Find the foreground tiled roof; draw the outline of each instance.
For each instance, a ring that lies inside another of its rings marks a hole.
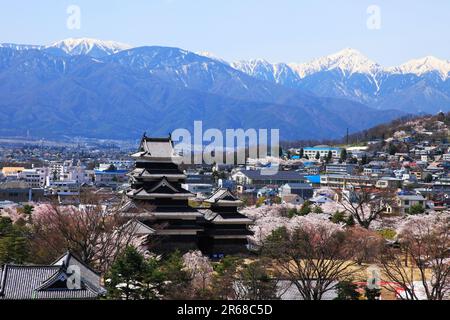
[[[36,299],[55,300],[85,300],[96,299],[105,293],[105,289],[100,285],[100,276],[91,268],[69,252],[67,252],[51,265],[4,265],[0,270],[0,300],[32,300]],[[80,275],[80,287],[73,289],[68,287],[73,273],[69,268],[78,268]]]
[[[60,266],[24,266],[6,265],[2,268],[1,278],[0,300],[22,300],[45,299],[55,300],[62,299],[96,299],[100,294],[88,285],[82,282],[81,289],[77,290],[70,290],[66,288],[59,289],[45,288],[41,288],[49,279],[53,278],[56,280],[63,276],[62,269]]]

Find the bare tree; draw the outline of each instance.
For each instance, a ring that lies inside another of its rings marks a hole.
[[[263,252],[269,257],[273,259],[280,279],[286,279],[296,286],[304,300],[321,300],[326,293],[334,289],[339,281],[350,278],[358,269],[357,263],[352,260],[355,253],[342,245],[346,240],[347,236],[345,231],[337,225],[327,221],[311,223],[304,222],[292,230],[281,228],[274,232],[264,243]]]
[[[120,204],[107,208],[99,203],[95,197],[84,198],[84,204],[77,206],[62,206],[56,203],[47,204],[40,207],[33,219],[31,226],[32,230],[31,243],[36,262],[48,262],[64,252],[69,250],[76,255],[84,262],[95,267],[99,272],[105,272],[111,264],[127,246],[132,245],[137,239],[135,224],[131,223],[129,217],[125,218],[120,214]]]
[[[439,300],[450,299],[450,215],[444,214],[442,215],[422,216],[410,217],[400,230],[398,238],[399,248],[395,248],[389,247],[385,249],[380,257],[380,264],[385,275],[393,284],[387,286],[388,290],[394,291],[399,287],[405,293],[399,298],[407,300],[419,300],[420,296],[419,292],[423,293],[424,297],[429,300]]]
[[[364,263],[370,263],[375,262],[380,253],[384,246],[385,241],[380,235],[373,231],[368,230],[360,226],[353,226],[347,230],[347,236],[348,238],[346,242],[343,246],[354,253],[354,257],[357,263],[361,265]]]
[[[374,190],[372,188],[366,187],[355,188],[351,186],[350,189],[342,190],[336,190],[339,198],[339,202],[345,209],[361,227],[368,229],[373,221],[377,219],[386,209],[387,206],[392,204],[394,200],[394,193],[388,190],[384,191]]]

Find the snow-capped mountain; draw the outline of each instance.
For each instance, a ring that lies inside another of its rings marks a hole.
[[[229,63],[211,53],[203,52],[197,54],[183,49],[153,46],[135,48],[115,42],[90,39],[68,39],[46,46],[6,44],[0,45],[0,134],[19,134],[17,128],[26,127],[41,133],[58,134],[72,127],[71,135],[119,135],[123,132],[132,135],[149,128],[160,134],[165,134],[174,128],[187,127],[198,119],[215,128],[282,128],[286,139],[337,137],[347,130],[357,131],[406,113],[450,111],[450,62],[431,57],[411,61],[397,67],[384,68],[354,49],[345,49],[337,53],[305,63],[271,63],[262,59]]]
[[[70,38],[55,43],[45,47],[48,48],[56,48],[61,50],[70,55],[85,55],[90,56],[95,58],[99,58],[110,55],[115,54],[121,51],[127,50],[132,48],[132,46],[125,44],[117,42],[111,41],[105,41],[93,39],[85,38],[80,38],[76,39]]]
[[[8,48],[16,50],[30,50],[34,49],[36,50],[40,50],[45,48],[45,46],[37,45],[26,45],[20,44],[4,43],[0,43],[0,48]]]
[[[230,64],[235,68],[259,79],[270,81],[289,87],[304,89],[321,96],[351,99],[368,105],[375,108],[398,109],[408,112],[428,112],[433,113],[442,110],[450,111],[450,61],[442,60],[432,57],[427,57],[410,61],[397,67],[384,67],[367,57],[357,50],[347,48],[337,53],[317,59],[307,63],[282,63],[272,64],[263,60],[240,61]]]
[[[214,53],[207,51],[199,51],[201,52],[196,52],[197,55],[212,59],[228,65],[229,63]]]
[[[298,79],[298,75],[286,64],[282,63],[276,64],[272,64],[265,60],[261,59],[257,59],[253,60],[245,61],[240,61],[232,63],[231,66],[236,69],[262,80],[271,81],[276,83],[285,85],[289,82],[295,83]]]
[[[195,120],[202,120],[205,128],[216,128],[224,130],[228,128],[279,128],[282,139],[328,138],[343,136],[348,127],[352,133],[398,117],[402,113],[394,110],[388,111],[375,110],[357,102],[343,99],[323,98],[301,89],[275,84],[271,81],[260,80],[236,69],[226,63],[181,49],[155,46],[134,48],[126,50],[124,46],[99,45],[99,41],[66,41],[37,50],[18,50],[14,46],[0,48],[0,135],[19,135],[30,129],[31,134],[45,137],[64,134],[75,136],[127,138],[136,138],[147,130],[156,135],[165,135],[177,128],[191,129]],[[272,71],[279,77],[291,68],[281,65]],[[101,58],[94,52],[100,50]]]
[[[325,57],[316,59],[308,63],[296,64],[293,63],[288,65],[302,78],[304,78],[315,73],[319,72],[337,70],[335,69],[342,71],[345,75],[349,76],[355,73],[360,73],[374,75],[382,70],[381,66],[368,58],[360,52],[354,49],[347,48],[339,52]]]
[[[399,66],[386,69],[386,72],[394,74],[396,73],[401,74],[414,74],[418,76],[421,76],[428,73],[435,72],[439,74],[444,81],[449,77],[450,71],[450,60],[442,60],[432,56],[428,56],[420,59],[415,59],[408,62]]]

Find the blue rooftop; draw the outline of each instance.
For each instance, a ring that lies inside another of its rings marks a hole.
[[[95,170],[95,174],[98,175],[116,174],[119,175],[126,174],[130,171],[126,170],[117,170],[105,171]]]
[[[312,175],[308,176],[305,176],[305,178],[309,181],[314,184],[316,184],[320,183],[320,175]]]

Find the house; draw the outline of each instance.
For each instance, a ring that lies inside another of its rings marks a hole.
[[[10,182],[0,183],[0,201],[12,201],[17,203],[39,201],[45,199],[44,189],[36,188],[32,188],[24,181],[8,181]]]
[[[326,158],[331,151],[331,153],[333,158],[338,159],[336,158],[340,158],[342,152],[342,148],[336,148],[325,145],[321,145],[313,147],[305,148],[304,149],[304,154],[305,158],[306,156],[310,159],[315,159],[318,152],[321,158]]]
[[[282,205],[283,204],[302,205],[304,203],[304,199],[300,196],[296,194],[287,194],[281,196],[282,201]]]
[[[69,252],[50,265],[15,265],[7,264],[2,267],[0,273],[0,300],[93,300],[98,299],[107,292],[100,284],[100,275]]]
[[[278,195],[278,190],[277,186],[270,186],[270,185],[262,188],[257,191],[257,196],[258,198],[265,197],[274,197]]]
[[[62,196],[78,196],[80,192],[80,185],[75,181],[50,181],[49,179],[48,184],[46,188],[48,193],[48,194]]]
[[[320,175],[308,175],[304,177],[306,178],[308,183],[310,183],[313,187],[318,188],[320,187]]]
[[[127,170],[112,170],[104,171],[96,170],[95,173],[95,182],[96,186],[113,186],[113,187],[128,180],[127,176],[128,172]]]
[[[314,204],[322,204],[332,202],[334,202],[335,201],[331,198],[327,196],[323,195],[318,195],[308,200]]]
[[[394,211],[398,210],[398,213],[402,214],[406,214],[408,213],[410,208],[416,205],[421,205],[424,209],[426,206],[426,199],[421,195],[417,195],[401,194],[397,196],[395,205],[393,206],[387,206],[386,212],[389,213],[394,213]]]
[[[213,190],[213,185],[211,184],[191,183],[186,183],[181,185],[182,188],[196,195],[198,196],[196,197],[201,197],[205,195],[207,196],[211,194]]]
[[[287,183],[305,183],[306,181],[304,176],[298,172],[294,171],[275,171],[253,170],[241,170],[243,171],[238,171],[232,175],[232,179],[239,185],[251,185],[257,187],[263,187],[267,185],[275,185],[280,186]]]
[[[302,183],[289,183],[284,185],[279,188],[279,192],[280,196],[293,195],[299,195],[302,199],[306,200],[312,198],[314,193],[313,188],[310,184]]]
[[[46,169],[42,168],[36,168],[34,169],[26,169],[19,173],[18,175],[18,179],[27,182],[30,187],[35,188],[41,188],[45,186],[46,178],[47,172],[46,174]]]
[[[366,176],[342,175],[322,175],[320,179],[321,186],[323,187],[342,188],[347,186],[358,187],[372,187],[376,185],[376,180]]]
[[[400,187],[402,182],[402,180],[397,178],[391,177],[383,177],[376,182],[376,187],[380,189],[395,189]]]
[[[326,173],[329,174],[355,174],[357,170],[358,166],[354,164],[349,164],[341,163],[343,164],[338,163],[334,163],[332,164],[327,164],[326,167]]]

